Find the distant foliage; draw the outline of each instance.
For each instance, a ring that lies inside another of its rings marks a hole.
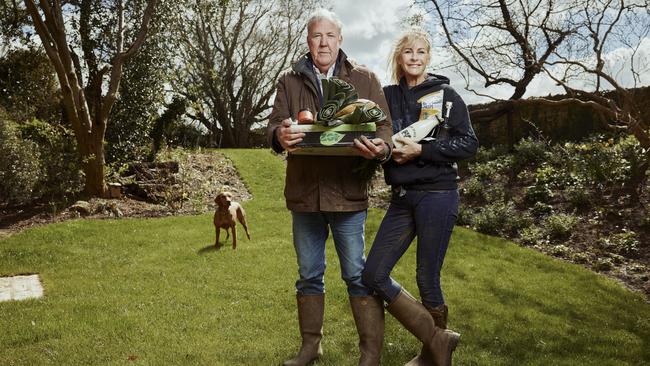
[[[38,147],[40,159],[41,169],[37,194],[34,198],[59,201],[69,198],[79,193],[83,186],[83,176],[73,134],[70,130],[60,125],[55,125],[35,119],[19,126],[22,138],[35,143]]]
[[[6,118],[6,115],[0,115],[0,204],[20,205],[31,201],[38,185],[41,167],[39,159],[40,155],[37,146],[34,142],[27,140],[23,140],[20,136],[16,123]]]
[[[62,201],[75,195],[81,190],[83,182],[73,137],[71,132],[61,126],[53,125],[38,120],[22,123],[17,123],[7,118],[6,114],[0,113],[0,183],[0,202],[12,205],[22,205],[31,203],[38,200],[57,201]]]
[[[37,118],[45,120],[53,120],[60,112],[60,96],[54,70],[44,52],[34,48],[27,49],[14,49],[0,59],[0,105],[12,120],[20,122]]]

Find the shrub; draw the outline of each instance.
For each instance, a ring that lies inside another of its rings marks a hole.
[[[611,235],[607,238],[601,239],[601,244],[606,248],[616,253],[624,255],[634,255],[638,254],[639,250],[640,243],[637,234],[633,231],[629,230],[625,230],[622,232]]]
[[[28,203],[34,195],[34,189],[37,187],[41,173],[41,166],[39,160],[39,152],[35,143],[20,138],[16,123],[7,119],[3,112],[0,112],[0,201],[10,204],[15,204],[19,205]]]
[[[478,231],[488,234],[497,234],[502,231],[508,217],[515,212],[508,212],[510,207],[502,203],[492,203],[481,208],[479,212],[475,214],[472,220],[473,227]]]
[[[502,176],[506,176],[511,173],[513,162],[513,158],[510,156],[503,156],[494,160],[480,163],[469,164],[469,169],[472,174],[480,180],[503,180]]]
[[[488,202],[506,202],[506,189],[504,184],[497,182],[493,182],[484,189],[483,195],[484,199]]]
[[[462,204],[459,206],[457,219],[455,224],[462,226],[466,226],[471,225],[473,214],[473,212],[471,208],[465,205]]]
[[[549,216],[545,219],[543,225],[544,229],[544,233],[552,240],[558,240],[567,239],[571,236],[572,232],[576,225],[578,221],[577,217],[567,214],[558,214]]]
[[[471,221],[474,228],[478,231],[489,234],[514,234],[519,230],[532,225],[532,218],[527,215],[521,215],[516,210],[513,202],[496,202],[488,204],[481,208],[479,212],[475,214]]]
[[[544,241],[544,234],[542,229],[536,226],[530,226],[522,229],[519,233],[520,236],[519,241],[523,244],[529,246],[540,244]]]
[[[588,254],[583,252],[578,251],[574,251],[569,254],[568,259],[575,263],[578,263],[585,264],[589,262],[590,258]]]
[[[531,211],[534,215],[539,217],[543,216],[547,216],[553,212],[553,206],[542,202],[535,202],[535,203],[531,209]]]
[[[79,161],[75,140],[72,132],[60,125],[55,125],[34,119],[19,126],[23,138],[32,141],[38,145],[40,151],[41,163],[43,167],[43,172],[40,179],[38,195],[33,198],[45,198],[49,200],[60,200],[68,198],[80,192],[83,186],[83,175]]]
[[[637,141],[632,135],[617,141],[600,135],[596,135],[581,143],[569,143],[553,146],[549,158],[549,164],[563,171],[562,178],[570,178],[588,187],[603,189],[614,184],[625,186],[632,180],[642,158],[642,152]],[[572,184],[569,179],[565,184]]]
[[[545,141],[538,140],[530,138],[524,138],[517,143],[514,147],[516,153],[514,156],[516,166],[521,168],[526,166],[538,164],[542,162],[546,159],[546,154],[548,150],[548,147]]]
[[[535,185],[527,187],[525,193],[524,198],[527,202],[532,203],[542,202],[543,203],[548,203],[554,195],[553,191],[549,188],[547,184],[543,184],[539,185]]]
[[[541,167],[536,170],[535,177],[535,185],[562,186],[564,182],[563,182],[562,178],[565,174],[561,171],[547,164],[543,164]]]
[[[472,199],[484,199],[485,186],[477,177],[473,176],[467,179],[462,183],[462,187],[460,191],[463,195],[465,197]]]
[[[594,270],[599,271],[609,271],[613,266],[612,260],[609,258],[598,258],[594,264],[592,266]]]
[[[501,156],[508,154],[508,147],[504,145],[500,145],[490,148],[479,147],[479,148],[473,160],[478,163],[483,163],[495,160]]]
[[[565,190],[565,196],[567,201],[574,207],[580,209],[585,209],[591,206],[591,202],[589,189],[583,185],[578,183],[570,186]]]

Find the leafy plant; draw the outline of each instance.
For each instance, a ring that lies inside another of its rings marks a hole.
[[[42,167],[39,160],[40,155],[37,146],[34,142],[20,138],[16,123],[8,120],[4,114],[0,114],[0,183],[0,202],[5,202],[11,204],[24,204],[30,202],[34,196],[34,191],[38,185]]]
[[[623,232],[610,235],[610,236],[601,240],[601,244],[606,248],[620,254],[625,255],[635,255],[639,253],[640,242],[637,235],[634,231],[628,230],[624,230]]]
[[[578,222],[578,218],[576,216],[568,214],[557,214],[548,216],[543,222],[544,233],[552,240],[559,240],[568,239],[571,235]]]
[[[539,202],[544,203],[548,203],[554,196],[554,194],[547,184],[543,184],[539,185],[535,185],[527,187],[525,191],[524,198],[527,202],[531,203],[535,203]]]
[[[519,240],[522,244],[526,245],[531,246],[542,243],[544,240],[544,234],[542,229],[536,226],[532,225],[522,229],[519,233]]]
[[[510,201],[508,202],[496,202],[485,205],[475,214],[472,220],[472,224],[475,229],[481,232],[489,234],[512,234],[532,224],[532,218],[527,215],[521,215],[516,211],[514,203]]]
[[[515,162],[518,167],[522,167],[531,165],[535,165],[545,161],[548,148],[547,144],[545,141],[529,138],[524,138],[517,143],[514,147],[515,152],[514,157]]]

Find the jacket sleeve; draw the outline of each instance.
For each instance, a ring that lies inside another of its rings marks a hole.
[[[445,93],[445,101],[453,102],[449,116],[441,128],[446,129],[438,139],[430,143],[422,145],[422,153],[419,159],[425,162],[444,162],[442,163],[456,162],[474,156],[478,148],[478,140],[471,125],[468,109],[461,97],[451,88],[446,88]]]
[[[275,131],[281,124],[282,121],[291,117],[285,86],[286,76],[282,75],[279,79],[276,89],[276,94],[272,110],[268,120],[267,131],[267,142],[275,152],[280,153],[284,151],[277,138]]]
[[[375,135],[380,138],[389,145],[393,146],[391,138],[392,134],[392,127],[390,111],[382,88],[378,78],[374,73],[370,72],[370,94],[368,99],[376,103],[386,114],[386,119],[376,123],[377,130]]]

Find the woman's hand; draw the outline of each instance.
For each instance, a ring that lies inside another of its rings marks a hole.
[[[401,137],[397,137],[396,141],[403,144],[401,147],[393,149],[393,160],[399,164],[403,164],[420,156],[422,151],[422,147],[419,143],[415,142],[409,138]]]
[[[362,134],[359,139],[354,139],[354,144],[356,148],[359,155],[367,159],[378,159],[380,160],[387,155],[390,150],[383,140],[380,138],[375,138],[371,140]]]

